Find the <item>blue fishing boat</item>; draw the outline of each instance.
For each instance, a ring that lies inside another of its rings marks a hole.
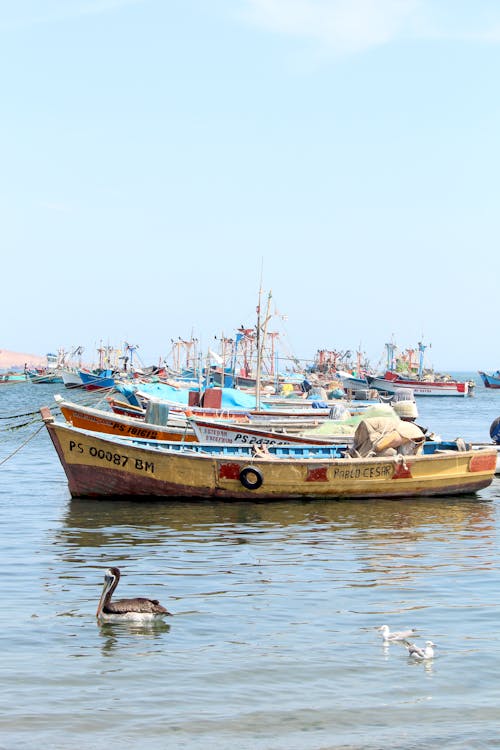
[[[55,384],[53,383],[61,384],[63,381],[61,376],[58,372],[54,370],[50,370],[46,368],[42,368],[37,370],[29,370],[25,373],[30,382],[34,384]]]
[[[110,389],[114,387],[115,383],[112,370],[108,369],[94,371],[82,370],[77,371],[82,381],[82,387],[86,390],[97,390]]]
[[[500,371],[498,370],[491,374],[480,371],[479,370],[479,374],[482,380],[485,387],[488,388],[500,388]]]

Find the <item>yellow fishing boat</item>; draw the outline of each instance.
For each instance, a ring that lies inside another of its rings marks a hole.
[[[389,446],[393,433],[386,434],[380,442],[381,453],[357,458],[347,446],[271,446],[265,449],[230,445],[184,444],[122,438],[84,430],[54,420],[48,408],[43,406],[41,413],[68,480],[69,489],[72,497],[150,497],[169,498],[184,497],[233,500],[333,499],[344,498],[400,498],[470,494],[487,487],[492,481],[496,464],[495,448],[471,449],[461,441],[450,443],[427,442],[419,444],[415,455],[406,455]]]

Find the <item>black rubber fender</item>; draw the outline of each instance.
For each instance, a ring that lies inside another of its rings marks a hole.
[[[500,416],[491,423],[489,433],[490,431],[490,436],[493,441],[498,444],[500,443]]]
[[[250,490],[254,490],[259,488],[263,483],[263,478],[262,474],[259,469],[252,466],[247,466],[241,470],[239,476],[241,484],[246,488]]]

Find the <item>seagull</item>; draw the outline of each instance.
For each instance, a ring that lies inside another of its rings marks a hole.
[[[431,641],[425,641],[425,648],[419,647],[412,643],[405,641],[405,645],[408,650],[409,656],[414,658],[420,661],[428,659],[432,659],[434,656],[434,649],[437,645]]]
[[[417,629],[413,628],[403,631],[397,631],[391,632],[389,626],[383,625],[377,629],[381,634],[384,641],[404,641],[415,634],[416,630]]]
[[[150,622],[171,614],[157,600],[142,598],[121,599],[113,602],[111,600],[112,595],[116,588],[120,579],[120,570],[116,567],[111,567],[105,572],[103,588],[97,609],[96,616],[98,621],[117,621],[132,620],[137,621]]]

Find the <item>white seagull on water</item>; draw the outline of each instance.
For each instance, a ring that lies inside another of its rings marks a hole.
[[[425,642],[425,648],[421,648],[412,643],[405,641],[405,645],[408,650],[409,656],[414,658],[420,661],[422,660],[431,659],[434,657],[434,649],[436,646],[436,644],[429,640]]]
[[[384,641],[404,641],[415,634],[416,630],[414,627],[410,629],[402,631],[395,631],[391,632],[389,626],[383,625],[377,629],[381,634]]]

